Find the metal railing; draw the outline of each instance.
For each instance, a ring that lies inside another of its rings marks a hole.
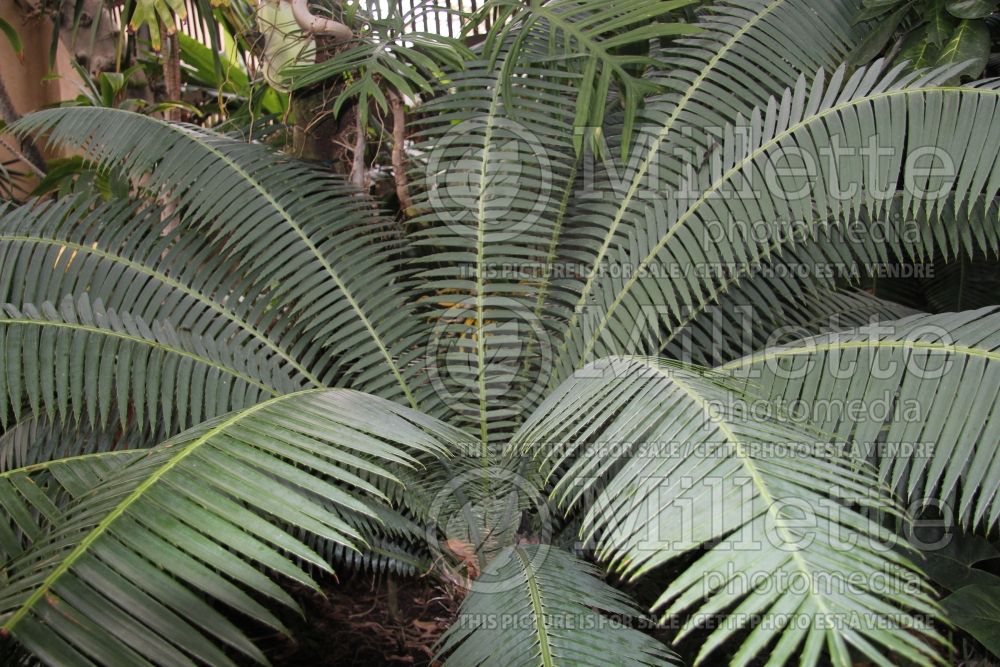
[[[466,16],[481,9],[485,0],[433,0],[432,2],[407,0],[369,0],[363,9],[370,15],[384,18],[393,13],[402,18],[407,31],[432,33],[456,38],[461,37]],[[194,0],[184,0],[188,16],[180,22],[179,29],[187,35],[207,46],[212,44],[211,30],[218,30],[215,24],[200,19],[197,5]],[[490,17],[470,32],[472,37],[486,33],[495,17]],[[122,7],[118,5],[111,9],[112,18],[120,27]],[[323,2],[316,4],[316,12],[321,14]]]

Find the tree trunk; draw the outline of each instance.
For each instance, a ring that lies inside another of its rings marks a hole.
[[[33,141],[26,137],[20,140],[20,150],[14,149],[20,159],[26,162],[28,167],[37,173],[45,173],[46,165],[41,153]],[[1,75],[0,77],[0,118],[8,125],[18,120],[20,116],[14,107]]]
[[[415,213],[411,210],[413,203],[408,191],[407,167],[405,156],[405,125],[406,121],[405,112],[405,107],[401,98],[393,91],[388,91],[388,98],[393,117],[393,141],[391,155],[393,174],[396,192],[400,208],[405,218],[410,217]]]
[[[179,41],[177,34],[167,35],[164,41],[165,48],[163,56],[164,60],[163,70],[166,101],[182,101]],[[171,108],[164,111],[164,119],[178,122],[181,118],[180,108]]]

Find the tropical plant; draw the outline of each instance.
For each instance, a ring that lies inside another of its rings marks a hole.
[[[655,638],[628,625],[647,610],[681,628],[670,638],[698,637],[697,661],[770,664],[943,663],[954,623],[975,623],[974,637],[990,637],[982,618],[941,603],[908,528],[914,512],[949,501],[966,531],[990,534],[999,524],[1000,313],[993,309],[947,314],[921,314],[854,289],[881,268],[1000,252],[1000,87],[995,81],[953,82],[962,65],[919,71],[880,62],[856,69],[842,64],[875,27],[855,21],[861,0],[727,0],[698,10],[696,24],[680,22],[680,3],[564,1],[512,10],[473,60],[447,74],[411,124],[415,215],[402,233],[368,198],[337,178],[255,143],[114,108],[54,108],[27,115],[13,129],[75,152],[92,167],[129,179],[131,192],[99,198],[77,192],[0,212],[0,422],[0,636],[50,665],[223,664],[267,658],[247,636],[247,623],[285,629],[268,604],[295,606],[283,583],[315,584],[310,573],[346,563],[403,574],[429,570],[469,589],[458,618],[439,646],[453,665],[670,664],[679,659]],[[989,611],[989,603],[952,580],[941,586]],[[633,56],[614,49],[648,41],[648,55]],[[654,591],[649,600],[629,600],[636,587]],[[587,104],[606,104],[604,114],[580,113]]]
[[[991,28],[992,18],[998,7],[998,3],[988,0],[868,0],[856,20],[878,20],[880,24],[853,55],[855,62],[865,63],[886,51],[899,62],[906,63],[914,69],[959,64],[963,65],[956,75],[974,78],[982,75],[988,65],[994,40]]]

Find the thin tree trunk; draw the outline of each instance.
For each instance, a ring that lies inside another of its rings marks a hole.
[[[166,99],[172,102],[181,101],[182,94],[181,87],[179,40],[177,34],[167,35],[165,41],[164,64],[163,68]],[[182,118],[179,108],[170,108],[165,111],[164,116],[167,120],[178,121]]]
[[[24,161],[33,171],[44,174],[46,170],[46,164],[41,153],[35,144],[29,137],[20,138],[20,149],[18,157]],[[0,118],[8,125],[20,119],[19,115],[14,107],[1,75],[0,77]]]
[[[354,144],[353,159],[351,174],[351,182],[364,191],[368,191],[367,163],[365,158],[366,144],[365,128],[361,121],[361,115],[358,109],[355,109],[355,117],[356,135]]]
[[[405,108],[401,98],[395,92],[389,91],[388,98],[393,117],[393,143],[391,153],[392,166],[396,192],[400,208],[403,213],[404,217],[411,217],[413,203],[408,192],[408,184],[406,172],[405,145]]]

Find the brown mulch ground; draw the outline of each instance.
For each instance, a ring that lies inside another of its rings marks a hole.
[[[434,645],[454,618],[460,601],[442,589],[431,578],[396,581],[396,605],[392,604],[391,585],[386,578],[363,574],[344,573],[340,582],[330,580],[322,582],[326,598],[302,588],[293,593],[305,613],[304,619],[295,616],[282,619],[293,635],[291,639],[280,636],[270,636],[260,644],[274,667],[334,667],[361,666],[370,667],[411,665],[418,666],[433,666]]]

